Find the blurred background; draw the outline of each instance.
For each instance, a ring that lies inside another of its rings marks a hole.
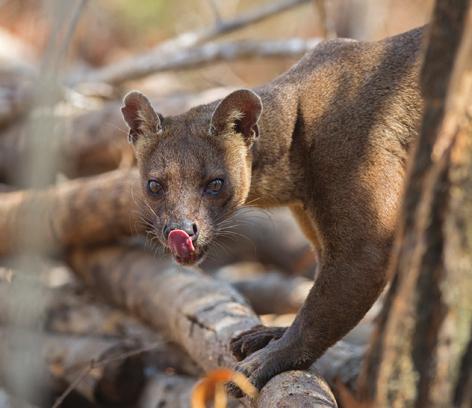
[[[245,0],[89,0],[0,0],[0,391],[0,407],[19,406],[139,406],[159,406],[158,401],[172,401],[179,408],[175,395],[185,393],[202,372],[183,350],[164,339],[138,321],[91,295],[78,278],[89,257],[74,253],[98,244],[115,244],[121,247],[145,247],[144,228],[129,225],[128,218],[136,219],[133,199],[122,198],[129,188],[122,176],[132,174],[134,161],[119,109],[122,96],[131,89],[143,90],[162,114],[177,114],[194,105],[220,98],[234,88],[260,86],[283,72],[320,41],[340,37],[374,41],[427,23],[433,0],[283,0],[279,1]],[[282,210],[268,211],[251,210],[239,215],[235,228],[240,237],[224,244],[224,252],[216,247],[202,269],[233,286],[245,296],[266,324],[289,325],[310,287],[316,268],[316,256],[288,213]],[[353,384],[357,373],[352,362],[361,359],[377,308],[345,343],[318,367],[327,379],[339,376],[338,368],[346,365],[345,384]],[[29,191],[47,188],[46,193],[34,197]],[[147,242],[145,251],[162,253]],[[278,305],[270,301],[280,291]]]
[[[176,1],[142,0],[138,4],[124,0],[97,0],[89,1],[81,16],[65,57],[67,70],[78,71],[100,67],[148,50],[160,42],[182,33],[208,28],[221,20],[230,19],[270,2],[266,1],[222,0],[202,0]],[[326,17],[319,15],[318,0],[313,0],[257,24],[251,24],[235,32],[218,38],[222,41],[240,39],[270,39],[323,37],[326,33],[324,19],[328,18],[329,35],[364,40],[374,40],[393,35],[423,24],[428,20],[432,4],[432,0],[330,0],[325,2]],[[131,84],[140,87],[144,86],[161,95],[181,90],[190,91],[199,91],[218,86],[251,86],[265,82],[282,72],[294,62],[297,58],[280,58],[269,62],[255,58],[251,61],[219,63],[189,72],[169,73],[148,78],[142,83]],[[3,0],[0,5],[1,45],[1,56],[8,60],[26,64],[36,64],[47,46],[50,30],[47,1],[23,0]]]

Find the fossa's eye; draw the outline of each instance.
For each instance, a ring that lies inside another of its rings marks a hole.
[[[163,191],[163,187],[162,186],[158,181],[154,180],[149,180],[147,186],[148,191],[151,195],[155,196],[159,196],[162,195]]]
[[[205,188],[204,193],[211,196],[217,196],[221,190],[223,186],[224,182],[224,180],[218,178],[209,182]]]

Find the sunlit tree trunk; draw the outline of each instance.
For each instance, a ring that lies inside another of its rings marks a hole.
[[[421,85],[425,102],[421,134],[413,154],[405,196],[404,208],[391,267],[395,277],[371,344],[371,349],[359,381],[359,397],[372,406],[385,407],[469,407],[472,400],[472,140],[472,14],[469,0],[437,0],[432,21],[422,70]]]

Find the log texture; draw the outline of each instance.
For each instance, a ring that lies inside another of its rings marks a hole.
[[[59,184],[47,190],[41,191],[20,191],[2,194],[0,198],[0,256],[14,252],[29,238],[20,236],[20,231],[27,231],[29,225],[34,225],[42,231],[47,247],[56,249],[73,245],[84,245],[115,240],[143,230],[139,220],[136,205],[136,196],[140,193],[138,172],[134,170],[119,170],[90,178],[79,179]],[[31,224],[31,216],[33,212],[37,218]]]
[[[33,333],[17,329],[10,326],[0,329],[0,359],[1,363],[0,379],[5,386],[15,390],[15,384],[11,382],[10,362],[21,359],[25,347],[28,343],[28,338],[34,338],[37,352],[34,357],[33,361],[29,361],[27,365],[43,364],[49,369],[49,373],[45,373],[43,384],[51,391],[57,392],[68,385],[72,385],[71,390],[75,390],[92,402],[99,401],[107,406],[117,402],[131,404],[135,402],[143,389],[145,382],[145,362],[142,354],[129,352],[143,348],[142,345],[118,340]]]
[[[229,341],[237,333],[257,325],[260,321],[241,296],[231,287],[198,272],[159,262],[150,254],[139,248],[133,249],[122,247],[108,247],[92,251],[74,250],[71,254],[69,260],[73,269],[88,285],[110,301],[124,308],[149,323],[152,327],[163,330],[174,340],[183,346],[196,362],[207,371],[219,367],[232,367],[236,362],[229,349]],[[264,407],[283,406],[298,407],[304,396],[312,396],[326,402],[326,406],[336,406],[336,401],[323,381],[313,374],[305,372],[287,372],[274,377],[261,392],[258,406]]]

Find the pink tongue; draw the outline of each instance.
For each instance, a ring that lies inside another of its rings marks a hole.
[[[173,230],[169,233],[168,240],[168,245],[173,254],[178,256],[184,260],[189,258],[191,254],[195,253],[195,249],[191,238],[185,231],[176,229],[177,230]]]

